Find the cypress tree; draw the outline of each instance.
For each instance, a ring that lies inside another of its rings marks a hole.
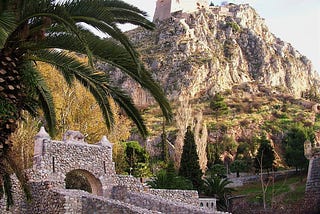
[[[269,174],[269,169],[272,169],[273,167],[274,162],[275,158],[275,155],[273,147],[271,146],[271,142],[265,137],[267,136],[263,136],[259,141],[260,143],[260,147],[258,148],[258,152],[255,159],[255,167],[258,171],[262,165],[262,169],[266,169],[268,174]]]
[[[162,148],[161,154],[161,158],[165,163],[169,163],[170,160],[169,153],[167,138],[167,135],[165,129],[165,120],[163,123],[163,131],[161,135],[161,150]]]
[[[189,126],[185,135],[184,142],[183,150],[181,158],[180,168],[179,171],[179,175],[184,177],[190,180],[193,184],[194,188],[200,191],[202,186],[203,181],[202,180],[202,172],[200,168],[199,162],[199,158],[197,152],[196,143],[195,145],[194,135],[191,130],[191,127]]]

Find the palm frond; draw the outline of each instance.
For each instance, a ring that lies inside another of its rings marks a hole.
[[[53,99],[52,95],[44,80],[40,77],[38,77],[37,92],[38,92],[39,100],[41,106],[43,111],[44,111],[44,114],[51,136],[54,136],[55,134],[56,121],[56,117]]]
[[[99,60],[104,61],[111,65],[120,69],[126,74],[130,76],[134,80],[139,83],[142,87],[151,93],[151,94],[159,104],[164,116],[168,121],[172,121],[172,111],[169,103],[165,96],[163,91],[159,84],[158,85],[149,72],[145,69],[143,65],[140,66],[140,71],[135,65],[135,63],[128,54],[125,48],[124,48],[112,40],[104,40],[87,32],[84,32],[86,40],[89,41],[88,44],[93,53]],[[45,47],[66,49],[80,53],[84,52],[83,48],[76,43],[76,39],[71,35],[63,34],[53,34],[47,38],[47,40],[39,44],[40,46]]]
[[[36,108],[39,107],[44,111],[44,115],[51,135],[54,136],[55,133],[56,117],[53,100],[51,93],[44,80],[41,74],[35,68],[31,62],[27,62],[20,66],[20,70],[22,71],[22,80],[27,87],[28,85],[28,95],[27,99],[24,104],[23,109],[28,111],[29,113],[34,114],[36,113]],[[69,78],[70,79],[73,77]]]
[[[137,65],[139,70],[140,66],[140,63],[138,59],[139,55],[132,45],[129,41],[127,37],[119,28],[114,25],[109,25],[105,23],[91,17],[87,17],[85,18],[74,18],[76,21],[83,22],[95,28],[100,31],[109,35],[113,38],[119,41],[126,49],[130,54],[132,58],[136,65],[134,66],[137,67]]]
[[[100,72],[93,72],[91,68],[71,57],[63,53],[52,50],[53,51],[39,51],[35,54],[33,56],[29,56],[29,59],[37,61],[45,62],[52,65],[65,76],[66,72],[70,74],[68,75],[72,75],[83,85],[91,92],[99,105],[105,119],[106,124],[109,129],[112,127],[114,120],[111,105],[107,99],[110,95],[104,86],[108,84],[109,81],[104,73]]]
[[[58,24],[64,28],[66,32],[70,32],[75,35],[80,43],[79,45],[83,46],[85,48],[87,56],[88,56],[90,65],[93,66],[93,59],[91,51],[86,41],[81,34],[78,26],[71,16],[67,12],[63,6],[52,4],[52,0],[43,0],[36,4],[28,2],[25,12],[19,20],[17,24],[16,31],[10,34],[6,42],[15,41],[16,34],[19,33],[19,29],[22,29],[27,22],[29,26],[32,26],[35,22],[39,22],[39,18],[47,18],[51,19],[53,23]],[[32,31],[32,27],[30,30]]]
[[[95,0],[91,1],[86,1],[66,2],[64,6],[68,12],[75,22],[83,22],[99,30],[100,31],[109,35],[113,38],[116,39],[124,45],[131,55],[139,68],[139,64],[137,59],[138,54],[130,43],[128,39],[124,33],[116,26],[116,23],[124,24],[125,23],[130,23],[139,25],[144,27],[148,29],[153,29],[154,25],[149,21],[143,17],[144,13],[140,10],[133,6],[128,4],[121,1],[108,1]]]
[[[27,55],[26,58],[30,60],[41,61],[47,62],[48,63],[54,66],[59,66],[59,70],[61,74],[65,80],[68,85],[71,86],[75,80],[75,76],[73,72],[70,72],[70,69],[77,69],[78,66],[81,67],[76,59],[70,57],[66,57],[67,54],[64,52],[60,52],[52,50],[53,51],[48,51],[42,50],[34,53],[36,54],[32,55]]]
[[[146,137],[148,133],[147,134],[147,129],[139,111],[135,106],[131,97],[119,88],[114,86],[108,85],[108,91],[110,91],[110,94],[112,97],[121,108],[125,111],[127,115],[137,126],[142,136]]]
[[[4,11],[0,13],[0,48],[4,48],[3,47],[10,33],[14,30],[16,25],[15,20],[14,14],[10,12],[6,11]]]

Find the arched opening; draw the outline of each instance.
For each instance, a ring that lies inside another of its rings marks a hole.
[[[90,172],[85,170],[77,169],[78,170],[73,170],[67,173],[65,179],[66,189],[78,189],[86,191],[93,194],[101,196],[102,194],[102,185],[99,179],[98,179],[92,174]]]

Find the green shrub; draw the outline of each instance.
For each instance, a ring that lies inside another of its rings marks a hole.
[[[189,190],[193,189],[193,186],[191,181],[183,177],[177,175],[174,168],[173,162],[171,161],[168,165],[166,169],[160,170],[152,180],[147,182],[147,183],[151,188],[162,189],[174,189]]]
[[[240,26],[235,22],[227,22],[226,25],[227,27],[231,27],[234,33],[235,32],[240,32],[241,30]]]

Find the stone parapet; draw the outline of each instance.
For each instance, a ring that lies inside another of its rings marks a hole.
[[[165,199],[183,203],[186,203],[195,206],[199,206],[199,196],[197,191],[195,190],[178,190],[160,189],[149,189],[148,192],[149,193],[153,195],[158,196]]]
[[[145,187],[139,180],[138,178],[132,176],[124,175],[117,175],[116,178],[115,182],[115,186],[122,186],[126,187],[129,191],[136,192],[141,192],[145,191],[146,188]]]
[[[145,209],[156,211],[162,213],[182,213],[187,214],[191,213],[195,214],[197,213],[201,214],[212,213],[212,211],[188,204],[179,202],[175,202],[174,200],[166,199],[164,199],[158,196],[156,196],[152,194],[146,193],[124,192],[121,199],[126,203],[134,205],[140,207],[147,208]],[[117,196],[122,194],[117,194],[113,196]],[[116,199],[117,201],[117,198],[113,198]]]

